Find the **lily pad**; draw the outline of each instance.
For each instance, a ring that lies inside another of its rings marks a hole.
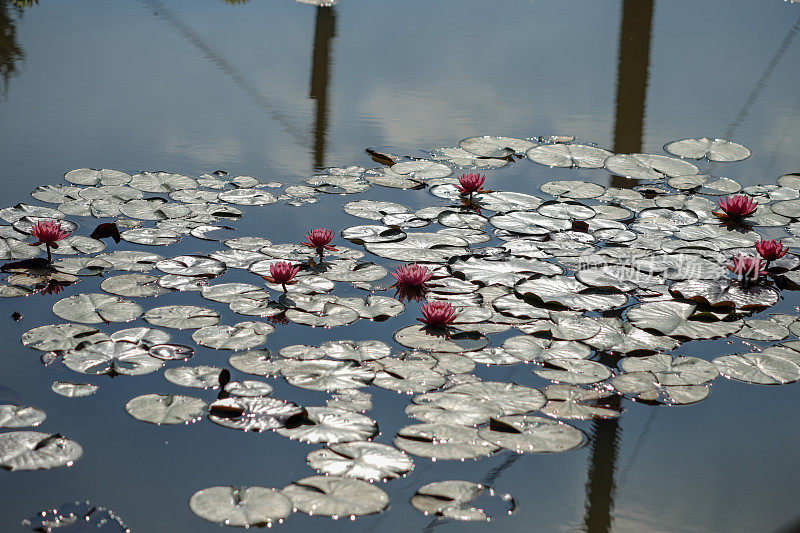
[[[483,521],[488,522],[498,514],[512,514],[515,509],[514,499],[508,494],[497,494],[493,488],[469,481],[450,480],[425,484],[411,497],[411,505],[426,515],[434,515],[449,519],[461,521]],[[496,503],[494,499],[501,500]]]
[[[619,154],[608,157],[605,161],[605,168],[612,173],[633,179],[658,180],[673,177],[690,175],[699,173],[699,169],[694,165],[682,160],[665,156],[646,154]]]
[[[530,160],[538,163],[552,167],[563,167],[602,168],[606,159],[613,153],[600,148],[591,146],[576,144],[544,144],[531,148],[526,155]]]
[[[53,306],[53,313],[62,318],[76,322],[85,323],[127,322],[138,318],[142,313],[142,308],[134,302],[119,297],[96,293],[89,294],[79,294],[58,300]]]
[[[29,406],[6,404],[0,404],[0,428],[9,428],[32,427],[38,426],[45,420],[46,416],[45,412],[39,409]]]
[[[550,453],[567,451],[581,446],[586,441],[583,433],[570,425],[552,420],[530,415],[516,415],[493,419],[488,426],[478,431],[480,437],[500,447],[521,453]]]
[[[299,511],[312,515],[329,516],[333,518],[359,516],[381,512],[388,507],[389,497],[383,490],[365,481],[337,476],[313,476],[298,480],[282,489],[282,493],[290,499],[294,507]]]
[[[58,434],[51,435],[32,431],[15,431],[0,434],[0,467],[11,471],[48,469],[60,466],[72,466],[76,460],[82,456],[83,450],[79,444]]]
[[[211,388],[216,388],[220,386],[220,376],[223,369],[215,366],[186,366],[169,368],[164,373],[164,378],[174,384],[186,387],[206,389]]]
[[[74,383],[68,382],[56,381],[51,385],[51,390],[57,394],[65,397],[72,398],[91,396],[99,390],[99,386],[94,384],[86,383]]]
[[[738,355],[728,355],[717,357],[713,361],[722,376],[750,383],[775,385],[794,382],[800,379],[800,366],[785,358],[766,353],[753,353]]]
[[[108,336],[91,326],[67,323],[68,324],[47,325],[34,328],[23,333],[21,341],[24,346],[45,352],[56,350],[70,350],[83,343],[89,344],[108,340]]]
[[[273,332],[275,328],[271,325],[257,322],[242,322],[232,326],[220,325],[205,326],[192,333],[192,339],[198,344],[219,350],[239,350],[252,348],[264,343],[268,334]]]
[[[469,427],[443,424],[428,424],[424,423],[406,426],[400,429],[394,439],[394,445],[402,451],[415,455],[440,460],[455,460],[474,459],[490,455],[497,450],[497,446],[480,437],[477,429]]]
[[[488,346],[489,341],[484,335],[470,332],[464,332],[452,333],[437,331],[422,325],[411,325],[394,332],[394,339],[402,345],[410,348],[438,352],[456,353],[479,350]]]
[[[173,305],[149,309],[143,316],[144,320],[153,325],[178,329],[193,329],[215,325],[219,322],[219,314],[210,309],[196,306],[184,305]]]
[[[308,407],[305,411],[293,418],[291,422],[284,427],[278,428],[276,432],[285,437],[310,443],[325,443],[329,445],[342,442],[361,441],[370,439],[378,433],[378,426],[376,422],[367,416],[344,409],[328,407]]]
[[[334,444],[324,448],[310,452],[307,457],[308,465],[322,474],[363,479],[372,482],[383,481],[404,476],[414,468],[414,461],[405,453],[387,445],[370,442],[349,442],[345,443]]]
[[[307,361],[298,361],[282,368],[281,372],[289,383],[298,387],[313,390],[326,391],[361,388],[370,384],[375,376],[375,371],[367,367],[362,366],[354,361],[344,360],[340,361],[330,360],[311,360]]]
[[[132,273],[111,277],[104,279],[100,286],[104,291],[114,295],[126,297],[149,297],[158,296],[172,292],[168,289],[164,288],[159,285],[159,278],[151,275],[136,273]]]
[[[146,394],[134,398],[126,403],[125,408],[130,415],[138,420],[158,425],[165,424],[187,424],[201,419],[206,413],[208,405],[205,401],[189,396],[170,394],[165,395],[155,394]]]
[[[227,487],[217,486],[207,488],[194,493],[189,502],[190,509],[198,516],[208,521],[223,525],[246,528],[271,526],[273,522],[281,522],[293,512],[291,500],[276,489],[260,487]]]
[[[751,155],[750,150],[740,144],[721,139],[693,138],[671,142],[665,146],[665,150],[670,153],[678,156],[693,159],[700,159],[705,157],[710,161],[720,161],[724,162],[739,161],[746,159]]]

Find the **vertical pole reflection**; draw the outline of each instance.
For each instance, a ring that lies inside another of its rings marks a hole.
[[[615,478],[621,433],[618,418],[603,420],[595,420],[592,424],[592,440],[586,492],[587,500],[584,518],[584,530],[590,533],[606,533],[611,531],[612,516],[616,486]],[[622,399],[618,396],[612,396],[606,405],[614,409],[620,409]]]
[[[17,31],[16,26],[19,18],[22,14],[21,8],[10,3],[6,2],[0,2],[0,97],[5,97],[8,92],[9,83],[11,78],[19,72],[19,64],[25,59],[25,54],[17,39]]]
[[[327,132],[327,101],[329,80],[331,39],[335,36],[336,15],[333,7],[317,7],[312,62],[310,97],[316,101],[316,110],[314,130],[313,169],[318,170],[325,168],[325,147]]]
[[[615,153],[641,153],[648,80],[648,74],[654,0],[623,0],[619,38],[616,110],[613,149]],[[590,533],[605,533],[611,531],[612,517],[616,487],[615,477],[621,437],[621,428],[618,419],[593,421],[591,450],[586,487],[587,502],[584,518],[584,530]],[[639,181],[621,176],[611,176],[611,186],[631,189]],[[608,406],[617,409],[621,407],[621,397],[615,396],[609,399]],[[616,366],[616,359],[601,353],[601,362],[610,366]],[[611,360],[603,361],[603,355]]]
[[[622,0],[622,18],[620,26],[616,94],[616,112],[614,130],[614,143],[613,152],[618,153],[641,153],[647,89],[652,21],[654,0]],[[633,180],[619,176],[612,176],[611,185],[622,188],[629,188],[638,184],[638,180]]]

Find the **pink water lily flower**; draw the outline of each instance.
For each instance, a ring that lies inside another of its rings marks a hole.
[[[734,196],[729,196],[723,199],[718,200],[718,204],[722,211],[713,213],[720,218],[735,218],[744,217],[749,215],[756,211],[758,202],[746,195],[736,195]]]
[[[776,239],[768,240],[763,240],[763,239],[755,243],[755,247],[760,256],[767,262],[779,259],[787,253],[789,249],[788,247],[783,247],[781,241]]]
[[[758,280],[759,276],[767,274],[764,270],[764,264],[760,258],[742,254],[738,254],[732,258],[733,264],[726,267],[732,272],[738,276],[742,276],[743,280]]]
[[[299,271],[300,267],[299,265],[295,266],[288,262],[282,261],[270,264],[270,276],[262,276],[267,282],[281,284],[281,285],[285,293],[287,290],[286,285],[298,282],[292,280]]]
[[[337,251],[337,249],[329,244],[333,238],[334,234],[332,230],[324,228],[317,228],[309,231],[305,236],[308,242],[302,242],[301,244],[308,247],[315,248],[317,253],[322,261],[324,250]]]
[[[468,195],[471,197],[473,193],[477,192],[481,193],[490,192],[481,189],[486,177],[478,174],[462,174],[459,178],[459,184],[454,185],[461,195]]]
[[[391,274],[396,280],[395,286],[416,287],[421,287],[432,278],[433,273],[424,266],[419,265],[415,263],[398,266],[395,272],[391,273]]]
[[[63,240],[70,235],[70,232],[64,230],[60,222],[56,220],[40,220],[33,225],[30,232],[32,236],[36,238],[37,242],[28,244],[34,246],[45,244],[48,257],[48,263],[52,261],[51,252],[51,248],[58,249],[57,241]]]
[[[419,321],[430,327],[437,328],[443,328],[451,323],[457,318],[458,314],[449,302],[435,301],[426,303],[422,306],[421,310],[423,318],[418,318]]]

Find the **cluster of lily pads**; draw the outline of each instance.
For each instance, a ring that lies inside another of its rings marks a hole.
[[[651,404],[687,404],[704,400],[718,375],[755,384],[781,384],[800,380],[800,340],[777,343],[800,333],[800,319],[792,314],[757,314],[779,302],[781,290],[800,287],[800,259],[793,253],[800,230],[800,174],[786,174],[774,185],[743,187],[733,179],[706,175],[688,159],[730,162],[750,157],[747,148],[725,140],[687,139],[665,145],[671,155],[618,154],[565,137],[513,138],[484,135],[415,159],[368,149],[380,168],[332,168],[295,186],[218,172],[194,178],[174,173],[79,169],[64,175],[69,184],[40,186],[31,195],[56,207],[22,204],[0,210],[0,258],[6,260],[0,297],[20,297],[61,292],[101,276],[100,292],[71,293],[53,303],[52,313],[68,322],[38,326],[22,334],[22,344],[41,351],[44,365],[61,364],[81,375],[141,375],[164,370],[164,378],[179,386],[220,391],[212,402],[191,395],[145,393],[123,406],[135,419],[156,424],[187,424],[204,419],[237,431],[267,431],[324,447],[308,453],[308,465],[320,474],[296,481],[281,490],[264,487],[210,487],[191,496],[190,507],[198,516],[227,525],[264,525],[283,520],[294,510],[337,518],[381,512],[390,500],[378,484],[410,473],[414,456],[440,460],[479,459],[504,449],[522,453],[564,452],[584,445],[586,434],[565,421],[620,417],[621,411],[608,399],[616,395]],[[277,235],[234,236],[243,209],[265,209],[278,202],[294,206],[342,199],[344,212],[367,222],[340,229],[340,237],[356,247],[329,244],[336,235],[323,228],[308,232],[306,242],[273,242]],[[480,494],[501,501],[504,512],[513,512],[514,500],[474,481],[449,480],[421,486],[410,502],[424,513],[464,520],[489,520],[492,514],[470,503]],[[495,169],[532,163],[566,169],[599,169],[640,181],[634,188],[615,188],[578,180],[549,181],[540,186],[541,195],[488,189]],[[81,454],[80,445],[58,434],[17,431],[0,434],[0,466],[10,469],[47,468],[74,462]],[[380,340],[338,340],[264,348],[275,328],[289,324],[336,329],[360,321],[389,321],[399,324],[393,339],[399,349]],[[415,421],[399,430],[391,446],[373,442],[379,423],[365,413],[372,408],[370,386],[411,395],[404,412]],[[750,353],[722,355],[711,360],[669,354],[682,343],[725,337],[770,342]],[[475,365],[525,365],[550,384],[540,389],[515,383],[480,380]],[[170,334],[160,328],[191,331],[195,345],[235,353],[218,366],[185,365],[196,347],[172,343]],[[267,378],[281,377],[294,387],[330,393],[325,406],[304,406],[275,396]],[[414,210],[399,202],[347,198],[373,187],[407,190],[416,202],[429,197],[431,204]],[[45,415],[31,406],[0,406],[0,428],[38,425]],[[168,257],[149,250],[195,239],[222,242],[216,252]],[[781,253],[755,269],[727,268],[733,259],[771,241]],[[92,395],[99,386],[92,382],[55,382],[52,391],[67,397]],[[158,297],[181,292],[199,292],[209,306],[153,304]],[[79,226],[68,218],[103,219],[90,236],[76,235]],[[731,214],[725,209],[737,196],[754,208]],[[221,281],[230,270],[249,277],[250,283]],[[263,379],[232,379],[231,370]],[[220,324],[223,316],[246,318],[230,325]],[[142,324],[118,329],[115,325],[142,319]]]

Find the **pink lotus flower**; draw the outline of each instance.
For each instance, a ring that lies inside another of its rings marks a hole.
[[[486,191],[481,188],[486,177],[478,174],[462,174],[459,178],[459,184],[454,185],[461,195],[471,195],[476,192],[484,193],[490,191]]]
[[[437,328],[443,328],[451,323],[457,318],[458,314],[449,302],[433,301],[427,303],[422,306],[421,310],[423,318],[418,318],[419,321],[430,327]]]
[[[756,281],[761,275],[765,275],[766,273],[763,269],[765,265],[759,258],[747,255],[738,254],[732,258],[733,264],[726,267],[737,276],[742,276],[745,281],[749,279]]]
[[[63,229],[60,222],[56,220],[40,220],[33,225],[30,232],[32,236],[36,238],[37,242],[28,244],[34,247],[45,243],[48,257],[48,263],[52,261],[51,252],[51,248],[58,249],[57,241],[63,240],[71,234]]]
[[[755,243],[755,247],[760,256],[767,262],[782,258],[788,251],[789,247],[783,247],[781,241],[774,239],[766,241],[763,239]]]
[[[315,248],[320,258],[320,261],[322,261],[324,250],[337,251],[335,247],[329,245],[334,235],[333,231],[329,229],[319,228],[309,231],[305,236],[308,242],[302,242],[301,244],[308,247]]]
[[[395,272],[391,273],[391,274],[396,280],[395,286],[416,287],[421,287],[432,278],[433,273],[423,266],[413,263],[398,266]]]
[[[748,216],[756,210],[758,202],[746,195],[736,195],[721,199],[717,202],[722,211],[713,213],[720,218],[735,218]]]
[[[291,281],[300,270],[300,265],[294,266],[291,263],[282,261],[283,262],[277,262],[270,265],[270,276],[262,276],[267,282],[281,284],[285,293],[287,291],[286,284],[296,283],[296,281]]]

